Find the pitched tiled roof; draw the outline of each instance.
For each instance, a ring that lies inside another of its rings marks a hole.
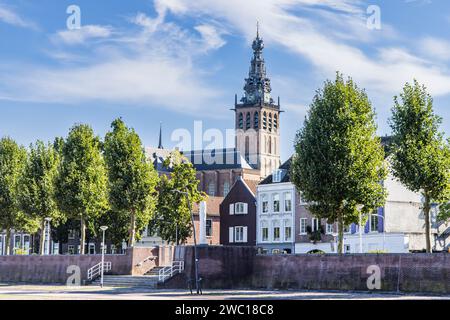
[[[207,215],[210,216],[220,216],[220,205],[222,202],[224,198],[220,197],[208,196],[206,200],[206,205]],[[199,213],[199,204],[193,204],[192,209],[194,215],[198,215]]]
[[[261,181],[253,180],[244,180],[244,181],[247,186],[251,191],[254,195],[256,195],[257,189],[257,187],[260,182]]]

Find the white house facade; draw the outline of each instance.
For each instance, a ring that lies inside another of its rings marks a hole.
[[[288,172],[281,167],[257,186],[257,219],[256,223],[257,237],[257,244],[258,250],[262,253],[276,254],[283,253],[294,253],[295,241],[295,225],[294,221],[295,213],[295,198],[296,194],[295,187],[292,183],[288,182]]]

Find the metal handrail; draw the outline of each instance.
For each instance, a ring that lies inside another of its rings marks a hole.
[[[102,266],[102,262],[99,262],[99,263],[88,269],[87,276],[88,280],[92,281],[93,280],[96,278],[101,275]],[[110,271],[112,267],[112,263],[110,262],[104,262],[103,267],[104,272],[106,272]]]
[[[165,280],[174,276],[175,274],[180,273],[185,270],[184,269],[184,261],[173,261],[171,266],[167,266],[159,270],[159,274],[158,274],[160,283],[165,281]]]

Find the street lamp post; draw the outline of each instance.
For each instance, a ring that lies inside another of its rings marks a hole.
[[[46,225],[46,230],[45,234],[46,240],[46,248],[45,250],[47,255],[50,255],[50,223],[52,219],[53,218],[48,217],[46,219],[45,217]]]
[[[101,288],[103,288],[104,272],[104,264],[105,246],[105,231],[109,228],[106,226],[101,226],[100,229],[101,229],[103,233],[102,242],[102,250],[101,267]]]
[[[196,289],[198,295],[200,293],[199,282],[198,269],[198,265],[197,246],[196,233],[196,229],[195,227],[191,204],[189,197],[189,193],[186,191],[175,190],[173,191],[182,194],[186,196],[191,217],[191,221],[193,229],[194,250],[194,261],[195,259],[194,265],[195,275]],[[186,189],[187,191],[187,186]]]

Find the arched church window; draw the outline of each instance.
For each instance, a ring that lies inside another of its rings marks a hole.
[[[238,121],[238,125],[239,129],[243,129],[243,115],[241,112],[239,115]]]
[[[272,154],[272,140],[269,136],[268,141],[268,153],[271,154]]]
[[[223,185],[223,195],[224,197],[227,196],[228,192],[229,194],[230,189],[230,185],[228,181],[225,181]]]
[[[272,114],[269,114],[269,131],[272,131]]]
[[[276,113],[274,116],[274,126],[275,132],[278,128],[278,118]]]
[[[267,114],[264,110],[263,117],[263,128],[264,130],[267,129]]]
[[[259,127],[259,115],[257,111],[256,111],[254,115],[254,129],[258,129]]]
[[[251,114],[249,113],[247,113],[246,118],[246,130],[247,130],[251,128]]]
[[[214,182],[210,182],[208,186],[208,195],[213,196],[215,196],[215,184]]]

